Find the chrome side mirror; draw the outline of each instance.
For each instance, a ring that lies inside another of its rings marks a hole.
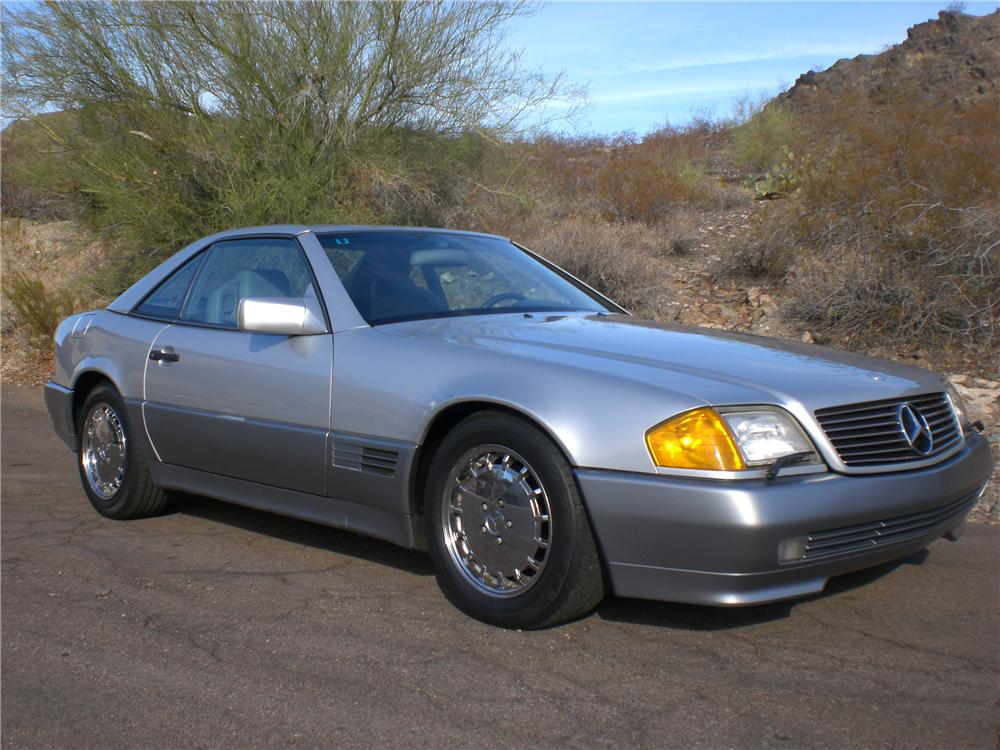
[[[240,300],[238,311],[238,326],[240,331],[293,336],[327,333],[324,319],[312,309],[303,298],[258,298],[248,297]]]

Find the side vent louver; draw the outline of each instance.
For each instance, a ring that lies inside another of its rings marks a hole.
[[[398,452],[335,439],[332,445],[332,463],[335,467],[365,472],[387,477],[391,477],[395,474],[398,460]]]

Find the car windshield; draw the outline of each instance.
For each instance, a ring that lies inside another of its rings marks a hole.
[[[361,315],[372,325],[426,318],[511,312],[571,311],[606,312],[613,310],[599,296],[506,240],[493,237],[431,232],[383,231],[317,235],[327,256]]]

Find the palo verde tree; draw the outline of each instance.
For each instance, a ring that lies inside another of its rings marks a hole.
[[[522,2],[252,2],[80,2],[4,7],[3,56],[6,114],[44,129],[61,155],[60,172],[73,175],[72,186],[87,201],[98,224],[124,238],[135,252],[111,286],[120,287],[184,242],[221,227],[278,222],[359,221],[430,222],[470,184],[484,149],[542,124],[546,113],[570,111],[579,93],[524,67],[519,54],[505,46],[504,34],[508,21],[532,10]]]

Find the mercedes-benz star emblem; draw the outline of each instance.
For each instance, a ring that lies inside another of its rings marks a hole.
[[[921,455],[929,455],[933,449],[933,436],[927,420],[921,412],[909,402],[903,402],[899,407],[897,413],[899,426],[903,437],[907,444],[917,453]]]

